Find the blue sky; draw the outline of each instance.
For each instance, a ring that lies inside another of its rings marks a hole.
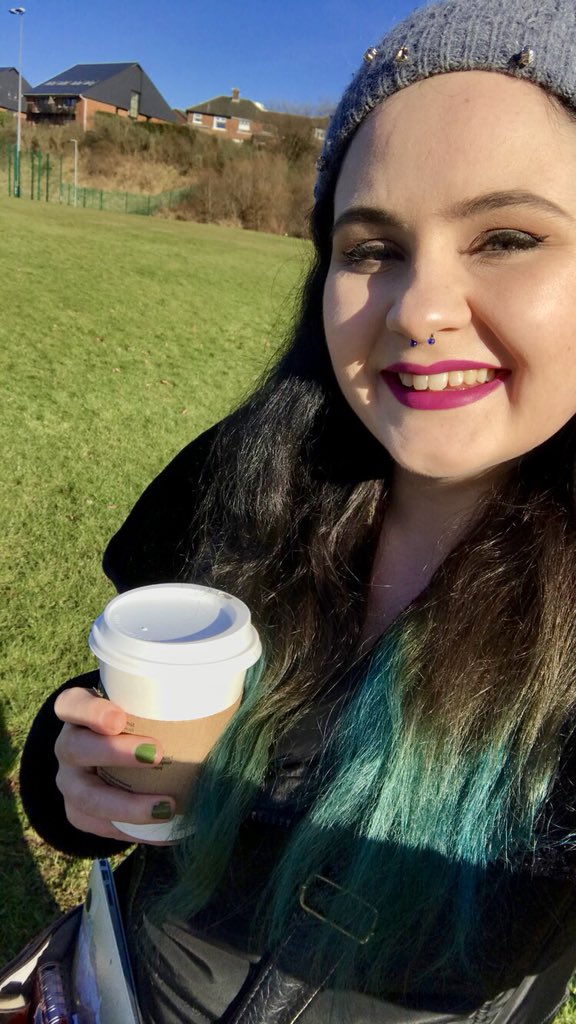
[[[313,107],[336,100],[357,66],[366,48],[378,41],[387,28],[404,17],[415,4],[415,0],[217,0],[91,0],[24,0],[23,51],[23,73],[33,87],[77,62],[138,61],[171,106],[183,108],[238,87],[244,97],[257,100],[272,108],[280,106]],[[18,65],[18,18],[9,14],[7,1],[0,9],[0,66]]]

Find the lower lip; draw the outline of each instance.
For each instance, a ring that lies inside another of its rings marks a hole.
[[[504,383],[504,376],[496,376],[492,381],[459,389],[454,388],[436,392],[428,390],[418,391],[404,387],[399,380],[397,374],[384,371],[380,374],[396,399],[402,404],[410,408],[425,411],[442,410],[464,406],[478,401],[490,394]]]

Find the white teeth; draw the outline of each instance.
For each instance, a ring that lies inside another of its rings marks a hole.
[[[442,391],[447,387],[449,374],[445,372],[446,373],[441,373],[433,374],[428,376],[428,389],[432,391]]]
[[[447,387],[460,388],[464,385],[471,386],[492,381],[496,375],[496,370],[484,367],[478,369],[460,370],[426,375],[401,372],[398,376],[401,382],[405,387],[420,391],[428,390],[437,392],[445,390]]]

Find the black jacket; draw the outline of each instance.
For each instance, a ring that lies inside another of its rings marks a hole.
[[[267,782],[241,832],[239,862],[245,866],[241,886],[234,870],[229,885],[202,917],[147,937],[146,898],[171,880],[171,853],[142,847],[134,863],[126,910],[129,935],[146,1019],[152,1024],[185,1024],[222,1019],[234,1024],[286,1024],[300,1018],[306,1024],[345,1019],[360,1024],[378,1021],[411,1024],[441,1024],[464,1019],[537,1024],[547,1019],[559,1004],[576,961],[576,916],[572,883],[561,876],[574,873],[574,859],[545,858],[535,879],[527,870],[514,874],[511,901],[499,910],[509,922],[495,928],[504,970],[482,979],[474,992],[445,991],[384,1000],[353,993],[334,1002],[330,991],[319,992],[306,973],[307,950],[313,945],[318,922],[302,911],[295,915],[293,933],[282,950],[268,952],[251,948],[246,927],[251,894],[261,884],[293,823],[305,809],[308,768],[316,753],[321,734],[314,721],[291,736],[273,761]],[[186,447],[149,486],[105,551],[104,569],[119,591],[181,578],[195,509],[210,471],[212,445],[219,429],[217,425]],[[21,796],[32,825],[47,842],[66,853],[87,857],[105,856],[128,849],[127,844],[86,834],[69,825],[55,780],[57,765],[53,746],[61,726],[52,711],[56,693],[41,708],[29,734],[22,757]],[[571,771],[564,767],[562,801],[567,831],[574,831]],[[93,685],[94,677],[89,674],[63,685]],[[525,975],[536,976],[530,983],[522,981]]]

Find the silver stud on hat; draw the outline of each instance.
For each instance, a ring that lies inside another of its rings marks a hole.
[[[395,63],[404,63],[408,61],[410,56],[410,52],[408,46],[404,44],[399,49],[396,53],[394,57]]]
[[[534,64],[535,55],[533,49],[529,47],[523,47],[523,49],[513,58],[518,67],[528,67]]]
[[[376,56],[378,51],[376,47],[369,47],[365,52],[363,56],[364,62],[369,63],[373,61]]]

